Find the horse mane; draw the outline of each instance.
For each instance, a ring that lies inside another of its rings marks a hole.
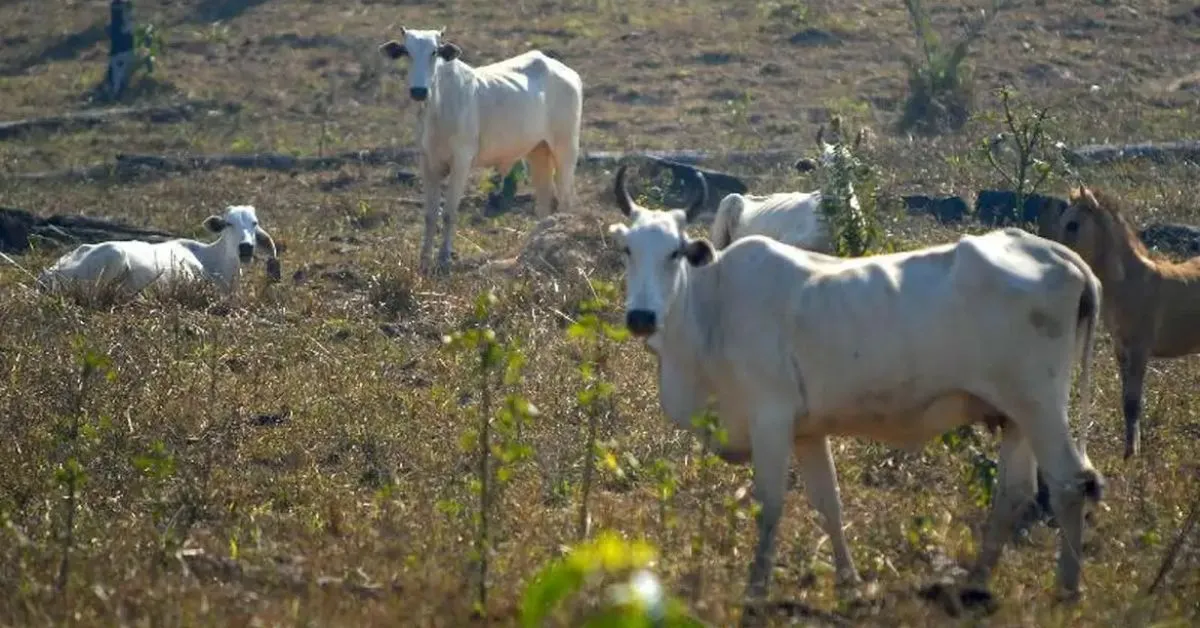
[[[1106,229],[1106,234],[1110,241],[1109,245],[1118,244],[1111,241],[1115,238],[1123,238],[1127,246],[1140,256],[1148,260],[1152,259],[1150,253],[1141,239],[1136,228],[1124,214],[1122,204],[1116,196],[1107,192],[1092,188],[1083,188],[1090,193],[1096,201],[1095,208],[1089,204],[1081,204],[1082,208],[1110,219],[1102,222],[1112,227]]]

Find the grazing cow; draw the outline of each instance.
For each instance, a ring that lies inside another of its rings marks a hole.
[[[613,224],[609,229],[626,257],[626,327],[657,356],[660,405],[670,420],[685,430],[713,395],[728,439],[716,452],[728,462],[753,465],[755,496],[761,504],[758,542],[749,572],[748,596],[758,598],[766,594],[777,526],[782,513],[791,451],[796,453],[810,503],[822,514],[841,583],[859,580],[843,532],[840,498],[828,436],[851,435],[912,447],[959,425],[981,422],[1002,429],[998,485],[972,581],[985,586],[1017,519],[1035,490],[1035,469],[1044,471],[1062,531],[1057,582],[1070,595],[1078,592],[1084,499],[1099,501],[1104,481],[1086,456],[1086,427],[1078,447],[1070,438],[1067,414],[1074,362],[1079,356],[1082,425],[1087,426],[1091,359],[1102,286],[1085,263],[1069,248],[1014,228],[909,252],[844,259],[787,246],[765,237],[748,235],[719,252],[703,239],[688,239],[684,210],[660,212],[641,208],[628,196],[622,167],[616,175],[617,204],[632,224]]]
[[[462,50],[456,45],[442,40],[443,30],[400,29],[404,41],[391,40],[379,46],[382,53],[393,60],[407,55],[411,60],[408,76],[410,98],[422,105],[418,126],[422,182],[424,189],[425,225],[420,264],[421,272],[429,271],[442,183],[446,182],[443,219],[443,238],[438,258],[439,270],[449,266],[458,210],[471,169],[493,167],[504,177],[521,158],[527,159],[535,192],[535,212],[540,219],[549,215],[557,198],[559,210],[568,211],[573,202],[575,169],[579,150],[583,83],[576,71],[535,49],[493,64],[474,68],[459,59]]]
[[[726,195],[720,202],[710,230],[711,243],[720,251],[737,239],[749,235],[762,235],[786,244],[819,252],[832,253],[834,247],[825,217],[821,210],[821,201],[825,194],[834,194],[849,199],[850,208],[860,212],[860,205],[851,183],[847,182],[848,188],[842,191],[786,192],[758,195],[734,193]],[[852,165],[853,156],[839,143],[825,143],[823,126],[818,129],[816,140],[820,151],[819,160],[800,159],[792,166],[801,173],[822,168],[830,170],[839,162]],[[861,129],[853,145],[853,151],[858,149],[866,135],[866,129]]]
[[[82,284],[105,285],[130,295],[141,291],[156,281],[171,282],[181,279],[210,279],[225,293],[232,293],[237,287],[242,265],[250,264],[257,246],[266,248],[270,253],[267,263],[268,274],[277,281],[281,276],[275,244],[272,238],[259,224],[255,208],[248,205],[228,206],[222,216],[209,216],[202,223],[209,232],[220,234],[217,240],[208,244],[189,239],[176,239],[155,243],[138,240],[123,240],[81,245],[63,256],[39,275],[38,284],[44,290],[55,291]]]
[[[1120,374],[1125,424],[1125,459],[1137,453],[1140,445],[1139,422],[1145,373],[1149,358],[1171,358],[1200,353],[1200,327],[1195,319],[1200,307],[1200,256],[1181,263],[1152,259],[1133,227],[1121,212],[1116,199],[1098,190],[1081,187],[1070,192],[1068,209],[1061,216],[1054,238],[1075,250],[1094,270],[1104,285],[1103,313],[1106,326],[1111,334]]]

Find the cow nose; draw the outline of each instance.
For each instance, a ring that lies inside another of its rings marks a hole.
[[[645,310],[630,310],[626,316],[626,325],[630,332],[636,336],[648,336],[652,334],[656,331],[656,316],[653,311]]]
[[[239,258],[244,262],[249,261],[252,257],[254,249],[254,245],[251,243],[239,243],[238,250]]]
[[[410,91],[411,98],[416,101],[425,101],[428,96],[428,88],[424,87],[412,87]]]

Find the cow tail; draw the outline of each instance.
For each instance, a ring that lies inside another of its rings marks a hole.
[[[1080,356],[1079,398],[1080,432],[1078,443],[1080,454],[1087,468],[1092,467],[1087,455],[1087,446],[1088,436],[1091,426],[1091,398],[1092,394],[1091,375],[1094,354],[1095,334],[1099,322],[1102,292],[1102,286],[1094,274],[1085,268],[1085,285],[1079,301],[1076,338],[1077,346]]]

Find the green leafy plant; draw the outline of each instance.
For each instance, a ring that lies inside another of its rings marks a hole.
[[[594,297],[580,303],[581,316],[567,328],[567,336],[583,346],[583,354],[577,368],[583,382],[583,387],[578,394],[577,401],[587,421],[584,449],[585,453],[581,482],[580,508],[576,535],[580,540],[587,536],[589,518],[588,507],[593,481],[595,465],[598,459],[604,459],[611,469],[620,470],[619,464],[610,447],[602,451],[597,442],[599,421],[605,416],[611,416],[614,410],[612,400],[614,389],[608,374],[609,344],[620,342],[629,336],[624,327],[607,322],[602,318],[603,312],[610,310],[619,302],[619,291],[616,285],[610,282],[588,279]]]
[[[532,448],[521,439],[524,425],[539,414],[537,408],[517,392],[504,395],[494,417],[494,397],[501,388],[515,389],[521,383],[524,356],[516,345],[500,341],[492,325],[492,315],[499,298],[490,290],[478,295],[468,329],[443,337],[446,349],[464,354],[476,361],[474,366],[480,398],[477,429],[463,435],[461,443],[465,449],[475,449],[477,456],[476,476],[470,482],[471,491],[478,496],[478,507],[474,515],[476,531],[472,555],[478,566],[478,578],[475,612],[482,615],[486,611],[488,563],[491,533],[490,524],[491,509],[498,492],[511,481],[514,466],[532,456]],[[457,510],[453,503],[439,503],[438,508],[447,511]]]
[[[75,539],[75,527],[79,504],[79,493],[87,483],[88,475],[81,461],[84,441],[96,436],[96,428],[88,425],[87,403],[94,376],[99,374],[111,381],[115,379],[116,373],[107,354],[100,352],[89,346],[83,336],[77,336],[73,343],[78,373],[71,414],[60,439],[63,458],[55,468],[54,482],[64,493],[62,530],[60,539],[62,552],[55,589],[66,599],[70,576],[71,556]]]
[[[1027,198],[1038,192],[1046,184],[1067,171],[1061,142],[1055,142],[1049,134],[1054,122],[1049,107],[1035,107],[1030,104],[1014,102],[1015,91],[1006,85],[996,91],[1001,107],[1000,112],[981,116],[987,120],[997,121],[1003,126],[1000,134],[980,140],[977,152],[1015,194],[1014,208],[1017,215],[1009,216],[1009,220],[1019,220]],[[1011,161],[1005,164],[1004,151],[1011,155]]]
[[[941,442],[949,451],[957,453],[966,453],[968,460],[968,467],[965,480],[971,495],[977,507],[985,508],[991,503],[997,478],[998,467],[996,461],[987,455],[984,444],[974,426],[967,425],[945,433],[941,437]]]
[[[700,435],[701,453],[699,460],[698,482],[701,494],[698,533],[692,538],[693,552],[697,554],[703,553],[708,532],[709,505],[713,497],[712,469],[721,463],[721,459],[714,452],[714,445],[723,446],[727,444],[728,433],[720,424],[718,416],[709,409],[692,416],[691,423]]]
[[[1012,0],[992,0],[991,10],[981,10],[982,17],[969,25],[965,34],[953,44],[943,42],[931,24],[928,13],[920,0],[904,0],[920,53],[917,58],[905,60],[909,66],[908,91],[904,113],[900,120],[901,131],[915,130],[929,134],[961,128],[969,118],[972,101],[972,72],[967,60],[970,48],[1000,11],[1010,6]]]
[[[670,504],[678,490],[678,477],[673,463],[664,459],[657,459],[650,465],[650,474],[655,483],[655,494],[658,505],[658,523],[660,542],[663,542],[669,525],[668,520],[668,511]]]
[[[517,186],[523,184],[527,184],[529,180],[529,171],[525,160],[518,160],[511,170],[502,178],[500,173],[494,171],[491,176],[480,180],[480,193],[487,195],[493,195],[498,188],[500,202],[505,205],[515,199]]]
[[[149,76],[154,73],[158,59],[166,48],[166,41],[161,32],[152,24],[140,24],[134,28],[134,43],[135,71],[144,70]]]
[[[821,210],[829,230],[835,254],[856,257],[875,252],[892,251],[892,245],[887,240],[878,209],[878,188],[874,176],[874,168],[853,150],[859,146],[865,131],[860,131],[852,147],[845,142],[843,125],[840,115],[831,120],[832,158],[819,172],[821,195]],[[818,135],[819,145],[826,141],[823,130]],[[858,208],[851,203],[851,198],[858,198]]]
[[[569,625],[590,628],[625,626],[691,627],[704,625],[691,617],[683,603],[666,593],[650,568],[657,559],[657,550],[646,541],[627,541],[614,533],[606,531],[599,534],[594,540],[583,542],[570,549],[566,556],[552,561],[545,565],[525,589],[521,605],[521,625],[527,627],[541,626],[572,597],[601,584],[610,584],[604,601],[592,608],[575,612]]]

